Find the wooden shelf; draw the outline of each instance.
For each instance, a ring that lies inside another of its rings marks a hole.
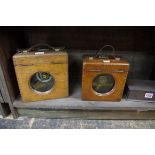
[[[113,102],[95,101],[83,101],[81,98],[81,90],[79,87],[75,89],[74,93],[67,98],[58,99],[41,101],[24,103],[25,102],[22,102],[20,98],[14,101],[14,107],[19,108],[45,109],[55,109],[59,110],[68,109],[73,110],[71,109],[77,110],[75,109],[86,110],[135,110],[140,111],[155,110],[155,102],[149,102],[133,101],[124,99],[123,98],[121,102]]]
[[[81,98],[81,90],[78,86],[68,98],[50,100],[42,101],[35,102],[23,103],[20,98],[15,100],[14,103],[14,107],[18,109],[17,110],[20,115],[26,115],[32,117],[36,117],[57,118],[73,118],[92,119],[155,119],[155,104],[154,102],[150,103],[146,102],[136,102],[123,99],[122,100],[121,102],[114,102],[92,101],[82,101]]]

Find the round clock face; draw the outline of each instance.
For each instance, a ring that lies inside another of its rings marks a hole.
[[[92,86],[93,90],[98,93],[103,94],[110,92],[113,88],[115,84],[115,81],[112,75],[106,74],[102,74],[97,76],[96,76],[93,81]]]
[[[54,77],[50,74],[46,72],[38,72],[34,74],[33,74],[30,80],[30,84],[32,88],[34,91],[41,92],[41,93],[50,91],[53,87],[55,82],[54,79]]]

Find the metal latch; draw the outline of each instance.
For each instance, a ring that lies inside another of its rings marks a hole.
[[[110,60],[103,60],[104,63],[110,63]]]

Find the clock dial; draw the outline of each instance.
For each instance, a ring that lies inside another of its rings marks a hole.
[[[38,72],[34,74],[33,74],[30,80],[30,85],[33,90],[38,92],[42,92],[41,93],[50,91],[53,87],[55,82],[54,79],[54,77],[50,74],[46,72]]]
[[[112,75],[106,74],[102,74],[97,76],[96,76],[93,81],[92,86],[93,90],[98,93],[103,94],[110,92],[113,88],[115,84],[115,81]]]

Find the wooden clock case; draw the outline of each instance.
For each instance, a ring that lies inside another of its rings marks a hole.
[[[85,100],[107,101],[120,101],[122,97],[126,81],[128,73],[129,67],[129,63],[125,60],[121,60],[120,58],[116,58],[114,55],[113,59],[108,57],[98,56],[100,57],[97,56],[93,57],[88,57],[84,58],[83,65],[82,87],[82,99]],[[100,88],[101,86],[102,88],[101,83],[104,82],[103,87],[103,90],[105,86],[107,81],[103,82],[105,81],[102,80],[106,80],[104,76],[111,76],[112,79],[113,77],[114,83],[110,90],[105,92],[106,93],[100,93],[93,89],[93,83],[95,78],[99,76],[103,76],[103,77],[98,85]],[[104,48],[108,46],[104,46],[99,52]]]
[[[24,102],[36,101],[43,100],[47,100],[51,99],[67,97],[68,95],[68,55],[66,51],[57,49],[51,49],[49,48],[54,48],[50,46],[45,44],[38,44],[40,45],[36,45],[30,49],[25,52],[20,52],[14,55],[13,58],[14,65],[17,79],[21,95]],[[44,92],[34,91],[30,85],[30,80],[32,76],[36,73],[41,73],[39,72],[48,73],[53,77],[54,83],[50,90]],[[50,50],[41,50],[41,52],[35,48],[41,47],[42,46],[47,46]],[[35,49],[33,51],[32,48],[33,48]]]

